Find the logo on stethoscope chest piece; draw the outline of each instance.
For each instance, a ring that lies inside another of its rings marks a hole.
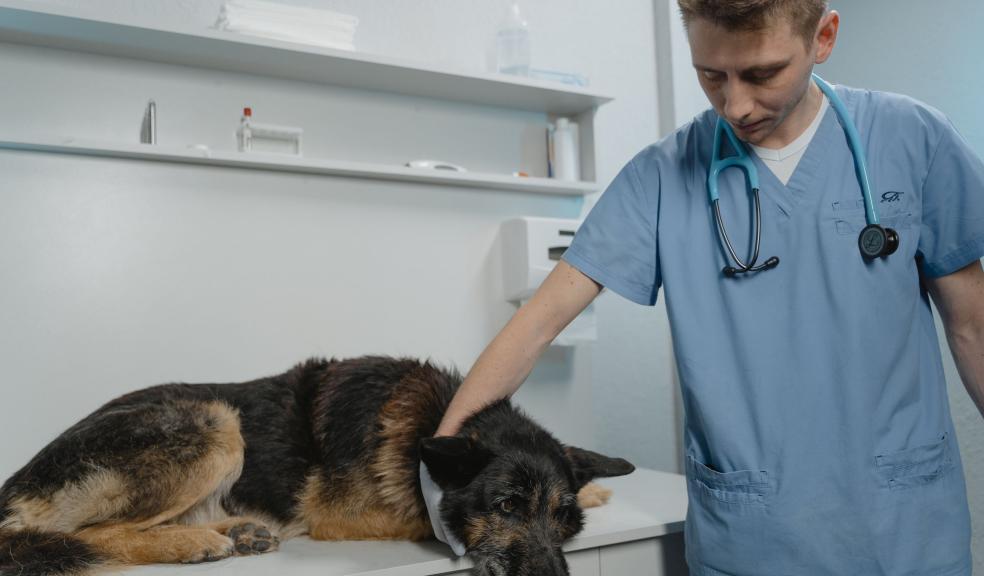
[[[881,194],[881,203],[885,203],[898,202],[902,199],[903,192],[895,191],[889,191]]]

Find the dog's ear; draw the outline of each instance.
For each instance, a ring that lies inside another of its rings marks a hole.
[[[434,482],[443,489],[452,488],[458,488],[466,485],[485,468],[492,457],[492,452],[479,442],[470,438],[455,436],[422,438],[419,444],[421,459],[426,465],[429,473]]]
[[[593,479],[599,477],[608,477],[625,475],[635,471],[635,466],[623,458],[613,458],[591,451],[567,445],[564,449],[566,455],[572,466],[579,489]]]

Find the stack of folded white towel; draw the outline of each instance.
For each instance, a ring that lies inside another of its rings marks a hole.
[[[242,34],[336,49],[354,51],[354,37],[359,21],[356,17],[327,10],[295,6],[259,0],[224,0],[215,28]]]

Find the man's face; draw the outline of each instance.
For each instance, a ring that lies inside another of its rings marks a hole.
[[[810,86],[810,75],[813,63],[818,61],[816,40],[812,39],[808,45],[785,20],[777,20],[762,30],[752,31],[731,31],[702,18],[695,18],[687,27],[693,62],[700,84],[716,112],[730,124],[740,139],[756,145],[778,148],[790,143],[809,125],[814,117],[806,104],[810,99],[804,98]]]

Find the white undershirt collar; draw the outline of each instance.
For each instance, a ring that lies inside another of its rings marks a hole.
[[[825,94],[821,93],[822,99],[821,106],[815,117],[805,131],[791,143],[780,149],[775,149],[762,147],[750,144],[751,147],[760,158],[767,161],[780,162],[798,153],[806,148],[818,130],[822,120],[829,106],[829,102]]]

